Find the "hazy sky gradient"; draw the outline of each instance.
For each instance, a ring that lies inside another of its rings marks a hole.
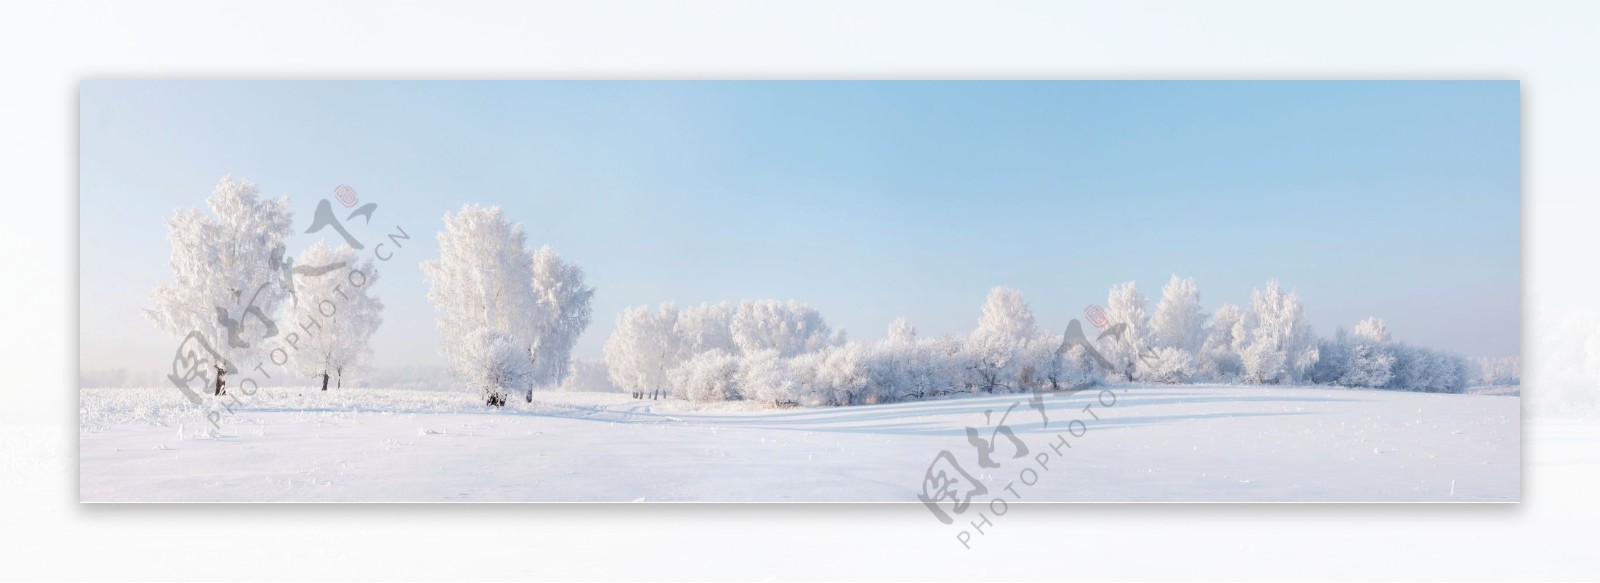
[[[180,207],[199,205],[225,173],[256,182],[266,195],[290,197],[298,232],[306,230],[316,203],[344,183],[379,205],[368,238],[398,226],[412,233],[412,242],[380,267],[387,317],[375,340],[376,365],[443,364],[419,262],[436,256],[440,216],[470,201],[499,205],[539,243],[582,265],[595,288],[595,319],[576,354],[595,359],[621,308],[670,300],[684,304],[752,298],[793,298],[809,303],[857,340],[881,339],[889,321],[904,315],[924,334],[964,333],[974,325],[986,290],[1000,284],[1021,290],[1045,327],[1058,333],[1089,304],[1103,304],[1110,285],[1134,279],[1153,304],[1173,273],[1196,278],[1206,307],[1248,303],[1250,290],[1275,277],[1301,295],[1318,334],[1377,314],[1399,340],[1481,356],[1518,354],[1520,343],[1520,214],[1519,85],[1515,82],[458,82],[86,82],[81,88],[81,349],[84,368],[165,369],[177,342],[139,315],[155,285],[170,278],[164,220]],[[328,232],[294,236],[292,252],[321,237],[338,237]]]

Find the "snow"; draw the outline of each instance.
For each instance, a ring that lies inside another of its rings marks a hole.
[[[1436,394],[1316,387],[1118,385],[1109,396],[1092,391],[1047,394],[1048,428],[1023,394],[972,396],[905,403],[800,409],[770,409],[748,402],[693,403],[677,400],[637,400],[618,393],[536,393],[534,404],[515,399],[502,410],[488,410],[474,391],[264,388],[227,411],[190,405],[175,388],[80,390],[80,500],[102,501],[916,501],[930,463],[944,449],[988,488],[986,497],[999,495],[1031,466],[1038,482],[1020,491],[1023,501],[1317,501],[1517,501],[1520,497],[1519,399],[1505,396]],[[965,427],[985,428],[985,410],[1001,411],[1020,401],[1008,423],[1031,453],[1018,459],[1004,438],[997,439],[999,469],[980,468]],[[1072,443],[1042,469],[1033,459],[1061,436]],[[1068,421],[1083,420],[1084,436],[1069,435]],[[220,429],[207,422],[207,413],[219,413]]]

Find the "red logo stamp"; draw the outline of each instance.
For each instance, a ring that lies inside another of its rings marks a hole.
[[[341,184],[334,189],[336,197],[342,205],[348,208],[355,206],[359,200],[356,191],[350,186]]]
[[[1097,305],[1091,305],[1084,310],[1085,317],[1097,327],[1104,328],[1109,321],[1108,317],[1104,309]]]

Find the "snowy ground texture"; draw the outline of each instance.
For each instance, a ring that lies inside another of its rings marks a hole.
[[[80,500],[88,501],[916,501],[931,463],[943,450],[989,490],[977,503],[1011,490],[1024,501],[1218,501],[1516,501],[1520,498],[1519,398],[1506,396],[1429,394],[1311,387],[1157,386],[1128,385],[1044,397],[1048,428],[1024,395],[967,396],[942,400],[818,409],[764,409],[740,402],[701,406],[680,401],[640,401],[609,393],[538,393],[535,401],[489,411],[470,393],[368,389],[314,390],[262,389],[229,412],[190,406],[175,389],[82,389],[80,416]],[[986,409],[1001,413],[1015,403],[1007,423],[1029,451],[1022,457],[1004,436],[995,439],[994,468],[982,468],[965,428],[975,427],[987,438]],[[219,412],[219,430],[205,418]]]

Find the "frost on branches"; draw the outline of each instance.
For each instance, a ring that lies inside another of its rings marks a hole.
[[[1339,386],[1425,392],[1459,393],[1482,381],[1482,373],[1471,361],[1459,355],[1415,346],[1391,340],[1385,322],[1376,318],[1368,318],[1357,324],[1354,334],[1339,328],[1333,338],[1319,340],[1317,349],[1322,358],[1310,368],[1308,381],[1320,384],[1334,384]]]
[[[170,262],[173,280],[158,286],[152,296],[154,307],[144,312],[158,327],[183,340],[178,350],[187,363],[212,369],[200,372],[214,375],[210,392],[220,396],[226,389],[226,375],[263,358],[266,341],[280,333],[274,320],[288,295],[283,272],[279,268],[285,239],[291,234],[292,215],[286,198],[262,200],[255,184],[223,177],[207,201],[209,214],[193,208],[183,209],[167,221],[172,248]],[[185,388],[192,401],[198,398]]]
[[[1319,358],[1315,339],[1305,318],[1298,295],[1292,292],[1284,293],[1277,281],[1272,279],[1265,290],[1252,291],[1252,308],[1236,328],[1243,327],[1243,334],[1236,334],[1236,342],[1241,342],[1240,351],[1243,367],[1241,381],[1253,384],[1295,383],[1303,380],[1308,370]]]
[[[1149,320],[1149,343],[1152,347],[1181,349],[1192,355],[1198,352],[1207,338],[1206,317],[1201,305],[1198,289],[1194,279],[1173,275],[1170,281],[1162,290],[1162,297]]]
[[[1005,392],[1019,388],[1023,370],[1023,358],[1028,347],[1039,335],[1034,316],[1018,291],[1009,288],[997,287],[992,289],[985,303],[976,329],[968,336],[965,347],[972,376],[971,383],[983,392],[992,393],[999,389]]]
[[[430,286],[429,299],[434,303],[444,352],[457,376],[479,390],[490,405],[504,405],[508,395],[521,393],[530,399],[533,386],[558,383],[569,368],[571,346],[589,322],[592,290],[583,286],[581,268],[567,264],[546,247],[530,253],[521,224],[510,223],[499,208],[468,204],[457,213],[444,215],[445,230],[439,233],[440,257],[421,264]]]
[[[301,253],[298,263],[314,266],[334,267],[329,272],[296,280],[289,308],[291,319],[302,331],[293,355],[296,371],[302,375],[320,380],[322,390],[327,390],[331,378],[341,388],[344,376],[354,368],[366,364],[371,355],[370,339],[382,322],[383,302],[369,292],[380,276],[371,259],[357,262],[355,249],[345,246],[332,246],[320,241]]]
[[[674,303],[663,303],[655,312],[646,306],[626,309],[618,318],[613,332],[604,345],[605,362],[612,383],[628,391],[635,398],[642,398],[648,394],[653,398],[658,397],[667,384],[667,372],[676,366],[683,351],[678,325],[678,311]]]
[[[1101,346],[1102,353],[1112,366],[1112,374],[1125,381],[1135,380],[1136,365],[1148,344],[1149,329],[1146,314],[1147,298],[1139,293],[1135,282],[1131,281],[1112,287],[1108,295],[1107,313],[1108,329],[1121,325],[1123,331],[1120,335],[1107,338]]]
[[[725,304],[705,304],[680,310],[672,303],[662,304],[654,313],[647,307],[628,308],[618,317],[615,329],[605,345],[605,359],[613,383],[627,390],[636,398],[656,398],[669,394],[707,394],[699,389],[682,386],[692,376],[669,374],[672,370],[684,365],[699,366],[704,362],[689,363],[698,356],[712,352],[738,357],[771,351],[786,358],[815,352],[840,343],[841,333],[832,331],[816,309],[796,301],[757,300],[742,302],[736,306]]]
[[[593,318],[591,304],[595,289],[584,285],[584,271],[580,266],[565,261],[547,245],[532,253],[533,278],[532,284],[537,320],[533,329],[531,350],[534,380],[540,386],[558,385],[565,381],[570,370],[572,349]],[[533,396],[531,387],[524,396],[530,403]]]
[[[820,349],[832,343],[829,328],[817,310],[796,301],[781,302],[774,300],[742,301],[728,323],[728,331],[740,351],[751,352],[766,349],[773,349],[785,356],[791,356]]]

